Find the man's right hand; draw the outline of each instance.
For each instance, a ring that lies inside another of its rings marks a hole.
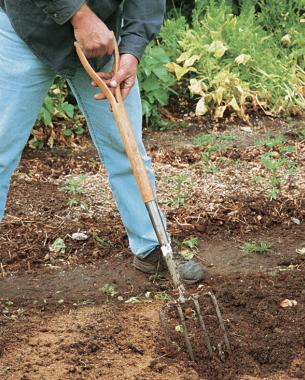
[[[71,22],[74,28],[74,32],[76,40],[79,43],[87,58],[90,58],[107,55],[112,55],[114,50],[114,46],[115,38],[113,34],[103,22],[91,10],[85,3],[74,15],[71,19]]]

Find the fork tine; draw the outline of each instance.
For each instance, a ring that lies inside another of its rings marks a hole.
[[[191,297],[193,301],[200,324],[203,331],[204,337],[204,339],[210,355],[212,358],[213,352],[209,336],[205,325],[204,320],[202,316],[199,304],[198,299],[194,298],[196,297]]]
[[[180,303],[177,303],[177,307],[181,323],[182,323],[183,331],[183,333],[187,349],[187,350],[192,361],[194,361],[194,355],[188,332],[186,324],[185,319]]]
[[[184,339],[187,350],[188,353],[192,361],[194,361],[194,355],[187,328],[185,319],[181,305],[177,302],[171,302],[173,303],[168,303],[163,307],[161,309],[159,314],[160,316],[160,320],[163,328],[166,341],[169,346],[173,346],[173,343],[170,338],[171,333],[170,332],[169,325],[166,320],[166,316],[167,312],[171,307],[175,307],[178,311],[178,312],[182,327]]]
[[[165,335],[166,341],[169,345],[179,347],[178,343],[171,340],[172,333],[168,320],[170,320],[172,316],[168,314],[170,308],[175,308],[179,314],[175,314],[176,319],[179,315],[180,322],[182,329],[186,350],[191,360],[195,362],[195,356],[188,329],[186,318],[183,310],[188,302],[193,303],[196,314],[199,320],[199,324],[203,333],[204,340],[210,357],[212,357],[217,347],[218,349],[219,356],[221,360],[225,360],[227,354],[232,352],[227,333],[221,313],[218,302],[215,296],[212,292],[207,292],[200,295],[196,294],[189,297],[182,302],[176,301],[168,303],[161,308],[160,313],[160,319]],[[199,301],[201,297],[205,297],[209,298],[217,316],[218,323],[223,337],[221,342],[212,346],[211,339],[209,335],[207,326],[206,326]],[[225,346],[225,350],[223,350],[223,343]]]
[[[206,295],[208,295],[211,299],[215,309],[219,323],[220,326],[223,332],[223,337],[226,348],[229,353],[231,353],[232,352],[227,333],[222,316],[220,310],[219,305],[216,298],[214,294],[210,292],[207,292]]]

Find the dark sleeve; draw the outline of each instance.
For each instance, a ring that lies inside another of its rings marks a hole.
[[[85,0],[34,0],[34,3],[53,19],[57,24],[61,25],[67,22],[85,2]]]
[[[134,55],[140,60],[148,43],[154,38],[159,31],[163,22],[165,11],[165,0],[125,0],[123,8],[123,25],[121,33],[120,53],[128,53]]]

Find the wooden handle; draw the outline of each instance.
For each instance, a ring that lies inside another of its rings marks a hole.
[[[155,199],[155,195],[146,170],[140,151],[135,138],[134,132],[131,126],[128,115],[125,108],[121,94],[121,91],[119,85],[115,90],[115,95],[113,95],[111,91],[104,81],[103,81],[93,69],[85,56],[79,44],[75,41],[75,46],[77,54],[84,68],[93,81],[94,81],[103,92],[107,98],[111,106],[114,117],[118,126],[121,137],[134,174],[137,183],[144,203],[147,203]],[[117,72],[119,68],[119,63],[120,57],[117,43],[115,43],[115,50],[114,54],[115,58],[114,70]]]

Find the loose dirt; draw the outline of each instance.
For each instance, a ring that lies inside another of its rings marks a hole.
[[[304,209],[302,187],[297,176],[289,179],[295,190],[296,202],[288,203],[284,186],[280,199],[272,203],[265,196],[264,188],[258,192],[256,206],[248,209],[250,191],[235,202],[243,207],[224,212],[216,210],[227,201],[216,203],[217,193],[214,199],[215,208],[210,208],[206,215],[197,212],[207,206],[201,202],[208,193],[204,187],[199,191],[204,181],[214,180],[215,192],[228,190],[230,166],[221,168],[222,174],[207,178],[200,161],[204,150],[194,146],[183,129],[166,134],[165,146],[155,146],[160,140],[160,132],[146,136],[150,152],[154,159],[159,185],[161,202],[169,217],[169,226],[176,244],[183,249],[187,248],[183,241],[191,236],[198,238],[199,245],[190,251],[206,270],[206,277],[200,287],[190,287],[188,291],[213,291],[219,300],[233,351],[224,363],[216,355],[212,360],[208,359],[206,348],[198,333],[196,320],[188,319],[194,326],[192,341],[195,349],[196,363],[190,361],[183,346],[175,352],[166,346],[159,320],[159,311],[168,297],[174,296],[169,280],[159,277],[148,277],[132,268],[132,259],[127,247],[127,241],[108,187],[104,170],[100,168],[95,152],[91,147],[72,152],[61,148],[52,151],[26,152],[17,173],[13,178],[6,219],[0,230],[0,380],[35,379],[131,379],[274,380],[305,379],[305,255],[301,254],[305,245]],[[177,198],[177,188],[166,184],[172,184],[173,178],[181,173],[182,167],[192,179],[197,178],[194,193],[186,180],[183,190],[188,194],[179,208],[170,203]],[[87,191],[79,196],[77,205],[73,207],[66,205],[72,195],[64,189],[68,179],[82,173],[88,174],[83,184]],[[240,246],[249,241],[269,241],[272,245],[270,251],[263,254],[244,254]],[[255,147],[250,148],[244,135],[241,145],[233,148],[239,150],[242,165]],[[65,241],[66,250],[56,254],[50,251],[51,244],[59,237]],[[72,240],[72,232],[85,231],[89,238],[83,242]],[[173,321],[171,334],[180,343],[181,337],[175,328],[180,323]],[[297,140],[299,154],[289,158],[297,161],[303,153],[302,141]],[[286,299],[297,301],[294,306],[283,308],[280,303]],[[213,317],[207,308],[207,321]],[[171,174],[171,178],[164,178],[164,172]]]

